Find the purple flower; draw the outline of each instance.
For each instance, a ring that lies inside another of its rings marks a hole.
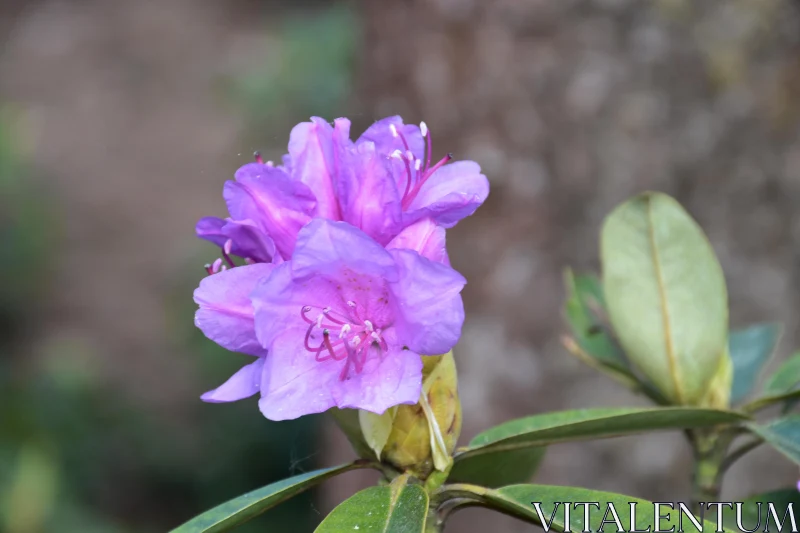
[[[350,140],[350,121],[344,118],[336,119],[332,125],[315,116],[311,121],[297,125],[291,132],[288,155],[284,156],[282,167],[260,159],[239,169],[234,180],[225,184],[224,195],[230,215],[226,220],[213,217],[202,218],[196,229],[198,236],[222,246],[229,242],[227,253],[247,258],[252,262],[279,262],[290,258],[298,232],[313,217],[345,221],[360,229],[382,245],[386,245],[406,228],[425,218],[445,228],[452,227],[461,219],[472,214],[488,195],[488,182],[476,162],[464,161],[448,164],[452,157],[448,155],[436,164],[431,164],[431,136],[426,125],[404,125],[400,117],[392,117],[376,122],[355,142]]]
[[[421,354],[440,354],[449,351],[459,338],[464,315],[460,292],[465,282],[462,276],[447,266],[427,259],[412,250],[395,248],[387,250],[361,231],[346,223],[315,219],[300,231],[292,260],[275,267],[270,275],[261,279],[251,297],[255,314],[255,331],[260,344],[269,350],[262,372],[260,409],[267,418],[274,420],[292,419],[306,414],[322,412],[332,407],[355,408],[381,413],[393,405],[417,403],[421,389]],[[248,370],[245,382],[259,370]]]

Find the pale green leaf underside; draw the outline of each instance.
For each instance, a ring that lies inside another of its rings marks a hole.
[[[692,405],[701,401],[727,344],[728,316],[725,280],[721,267],[710,244],[699,226],[675,200],[661,193],[645,193],[630,200],[615,209],[606,219],[601,234],[601,257],[603,269],[603,291],[614,330],[628,357],[663,393],[677,403]]]

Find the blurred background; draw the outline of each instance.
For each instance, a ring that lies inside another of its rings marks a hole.
[[[254,400],[225,405],[205,405],[197,397],[225,380],[247,357],[226,353],[194,330],[191,292],[219,251],[193,237],[194,221],[205,215],[225,215],[221,184],[258,149],[270,160],[284,154],[291,126],[313,115],[353,118],[355,133],[388,114],[401,114],[409,123],[425,120],[432,130],[435,152],[478,161],[493,184],[487,204],[448,234],[452,264],[470,280],[464,292],[468,318],[457,354],[465,419],[462,441],[509,417],[585,406],[646,404],[570,357],[560,346],[563,267],[596,271],[600,220],[618,203],[640,190],[657,189],[677,197],[706,230],[727,273],[734,328],[761,321],[781,321],[786,327],[778,359],[797,347],[800,163],[800,2],[743,0],[406,0],[363,2],[264,0],[170,0],[131,2],[100,0],[3,0],[0,9],[0,526],[6,533],[79,532],[159,533],[232,496],[287,476],[352,458],[348,445],[326,418],[271,423],[260,417]],[[551,447],[537,478],[540,483],[575,484],[665,501],[688,498],[690,451],[677,433]],[[375,481],[371,474],[351,473],[263,515],[241,531],[306,532],[351,491]],[[796,482],[798,471],[774,452],[760,449],[738,464],[727,477],[723,500]],[[447,531],[528,531],[530,526],[476,508],[456,513]]]

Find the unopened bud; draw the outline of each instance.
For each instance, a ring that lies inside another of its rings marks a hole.
[[[457,374],[452,352],[439,356],[423,356],[423,386],[420,401],[413,405],[398,405],[380,416],[361,410],[360,421],[366,442],[381,460],[404,472],[410,472],[422,479],[427,478],[434,469],[444,471],[450,467],[452,454],[461,430],[462,414],[457,388]]]

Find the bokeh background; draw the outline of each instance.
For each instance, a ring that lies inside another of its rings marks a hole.
[[[225,214],[220,187],[258,149],[269,159],[284,154],[290,127],[312,115],[352,117],[355,131],[390,113],[428,122],[436,153],[477,160],[493,184],[487,205],[448,234],[452,263],[470,280],[464,294],[468,317],[457,355],[465,417],[463,443],[483,428],[514,416],[558,409],[646,404],[571,358],[560,346],[563,267],[597,270],[597,236],[602,217],[626,197],[649,188],[675,195],[708,232],[728,277],[732,326],[772,320],[786,324],[779,359],[797,347],[800,168],[800,2],[789,0],[411,0],[348,2],[297,0],[157,0],[2,0],[0,9],[0,531],[11,533],[158,533],[227,498],[286,476],[351,458],[350,449],[328,420],[316,416],[279,424],[263,420],[252,401],[226,405],[204,405],[197,396],[223,381],[245,359],[215,347],[193,328],[191,292],[218,251],[193,237],[193,225],[200,216]],[[671,502],[687,498],[690,452],[679,434],[670,433],[552,447],[536,480],[543,483],[574,484]],[[375,481],[369,474],[350,473],[265,515],[241,531],[311,532],[322,515],[359,487]],[[762,449],[743,460],[728,475],[723,500],[796,482],[798,472],[775,453]],[[456,514],[447,531],[529,531],[530,526],[473,508]]]

